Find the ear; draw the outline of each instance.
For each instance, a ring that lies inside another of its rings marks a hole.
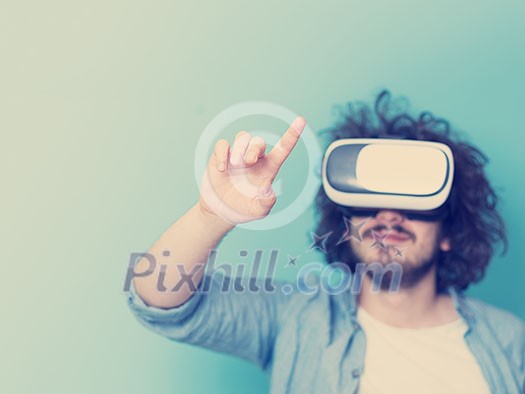
[[[440,250],[444,252],[449,252],[451,249],[450,240],[448,237],[444,237],[440,242]]]

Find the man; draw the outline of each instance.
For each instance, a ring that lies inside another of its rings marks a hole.
[[[204,282],[201,266],[226,234],[237,224],[267,216],[277,200],[271,183],[298,140],[306,121],[299,116],[272,150],[267,154],[264,140],[240,131],[231,147],[225,139],[217,143],[203,180],[200,201],[165,232],[149,252],[158,261],[181,264],[177,270],[159,266],[148,272],[151,262],[144,258],[138,262],[134,272],[149,274],[135,277],[129,297],[130,306],[144,325],[167,337],[245,358],[257,364],[271,375],[271,393],[523,393],[525,389],[525,324],[510,314],[463,295],[462,290],[481,279],[498,243],[506,243],[504,225],[496,209],[497,198],[484,173],[485,158],[476,148],[456,138],[446,122],[424,112],[417,119],[396,110],[387,92],[381,92],[372,110],[363,104],[350,106],[343,122],[332,130],[330,139],[351,138],[389,138],[434,141],[448,145],[454,154],[455,174],[450,197],[438,211],[417,213],[380,208],[365,210],[334,204],[321,187],[316,202],[319,218],[316,234],[332,234],[325,241],[327,263],[344,262],[353,273],[358,262],[367,264],[398,262],[404,268],[399,291],[390,292],[388,275],[378,291],[373,291],[373,277],[364,275],[361,293],[296,292],[222,292],[220,285],[212,285],[209,292],[200,291]],[[159,291],[159,277],[165,289],[170,289],[189,273],[195,286],[179,286],[176,291]],[[359,227],[359,235],[340,242],[349,224]]]

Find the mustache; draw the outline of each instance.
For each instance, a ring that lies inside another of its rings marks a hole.
[[[384,230],[389,231],[393,231],[397,233],[404,234],[411,238],[413,241],[416,237],[415,234],[398,224],[396,224],[392,226],[388,226],[384,224],[378,224],[373,227],[367,230],[363,235],[363,237],[370,237],[372,236],[372,232],[374,232],[378,233]]]

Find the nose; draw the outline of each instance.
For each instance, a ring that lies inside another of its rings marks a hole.
[[[404,219],[404,215],[399,211],[395,210],[381,210],[377,213],[376,218],[377,220],[385,224],[392,225],[401,223]]]

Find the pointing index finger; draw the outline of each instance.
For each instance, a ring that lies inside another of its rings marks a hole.
[[[297,142],[300,136],[303,131],[306,124],[306,120],[301,116],[297,116],[291,124],[287,131],[283,134],[277,143],[266,157],[276,166],[278,170],[290,154]]]

